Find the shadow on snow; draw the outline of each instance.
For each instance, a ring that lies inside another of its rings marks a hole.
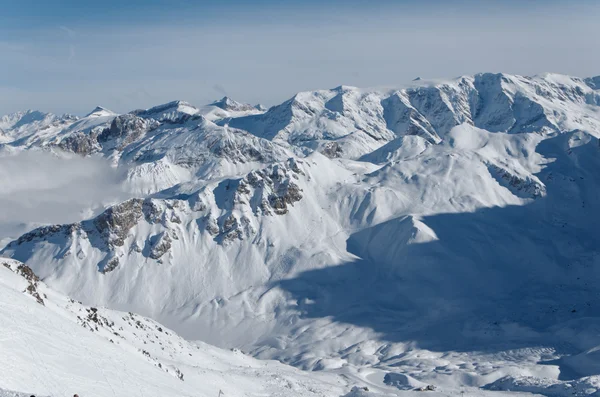
[[[565,330],[572,329],[575,336],[591,317],[600,317],[600,150],[597,139],[571,150],[567,141],[572,134],[565,134],[543,141],[536,149],[547,158],[556,158],[537,175],[547,188],[547,194],[525,205],[481,209],[472,213],[440,214],[421,218],[422,222],[435,232],[437,239],[423,243],[407,244],[402,234],[417,232],[410,217],[399,218],[359,231],[347,240],[347,249],[361,259],[343,265],[305,272],[296,278],[281,281],[277,284],[298,300],[303,317],[316,318],[330,316],[336,321],[367,327],[381,333],[383,339],[392,342],[414,341],[421,348],[437,351],[470,351],[493,352],[526,347],[553,346],[559,351],[574,353],[587,348],[584,341],[570,340]],[[600,345],[600,337],[593,342]]]

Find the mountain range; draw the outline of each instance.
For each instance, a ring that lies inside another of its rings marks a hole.
[[[17,237],[0,251],[7,258],[6,277],[17,279],[19,266],[28,269],[60,304],[47,313],[27,295],[34,312],[16,320],[35,328],[33,316],[58,316],[74,330],[59,341],[76,340],[103,366],[100,341],[85,339],[74,318],[91,315],[91,307],[116,324],[138,320],[154,330],[145,337],[153,338],[160,323],[174,332],[162,342],[180,346],[172,365],[163,352],[149,352],[143,372],[161,363],[164,378],[179,386],[178,365],[198,368],[184,356],[198,344],[203,355],[215,354],[229,363],[264,368],[255,358],[281,361],[266,376],[293,378],[290,395],[304,395],[298,384],[316,383],[310,394],[360,396],[432,388],[444,396],[466,391],[472,395],[514,391],[554,395],[598,395],[600,391],[600,290],[596,287],[600,281],[600,90],[599,77],[585,79],[555,74],[531,77],[485,73],[444,81],[414,81],[403,87],[364,89],[346,86],[297,94],[285,102],[267,109],[224,98],[201,108],[180,100],[120,115],[99,106],[84,117],[25,111],[0,118],[0,153],[9,156],[28,151],[104,158],[123,174],[122,186],[133,198],[113,204],[82,222],[43,226]],[[134,352],[148,342],[127,328],[127,351]],[[211,373],[211,388],[198,393],[213,396],[225,375]],[[0,383],[0,389],[28,392],[19,379]],[[254,357],[237,358],[205,343],[243,351]],[[174,386],[160,395],[192,395],[193,391]],[[40,381],[37,391],[51,396],[59,392]],[[240,371],[240,383],[264,370]],[[283,364],[314,372],[307,374]],[[66,298],[83,302],[65,304]]]

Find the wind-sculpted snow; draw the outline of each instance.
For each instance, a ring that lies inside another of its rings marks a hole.
[[[79,223],[38,228],[9,244],[1,253],[27,263],[44,282],[86,303],[137,312],[163,322],[187,338],[243,349],[260,358],[273,358],[309,370],[342,373],[372,390],[356,389],[348,395],[377,395],[380,390],[421,390],[438,394],[488,394],[495,390],[516,390],[552,395],[597,393],[598,306],[600,194],[600,95],[593,80],[551,74],[534,77],[482,74],[446,82],[419,82],[395,89],[360,89],[347,86],[299,94],[265,112],[226,98],[201,109],[179,101],[152,109],[114,117],[109,122],[79,133],[95,139],[98,154],[127,169],[127,181],[139,197],[110,207],[98,216]]]

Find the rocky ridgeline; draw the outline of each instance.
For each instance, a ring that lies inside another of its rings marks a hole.
[[[163,123],[182,123],[196,116],[198,110],[195,106],[185,101],[178,100],[159,105],[153,107],[145,110],[141,109],[130,112],[130,114],[141,117],[145,119],[151,119]]]
[[[12,262],[4,262],[3,266],[24,278],[28,282],[28,286],[26,288],[23,292],[28,294],[35,298],[38,303],[45,306],[44,301],[38,290],[39,283],[40,281],[39,277],[35,274],[31,268],[24,264],[11,261]]]
[[[140,138],[147,132],[158,127],[160,123],[153,119],[145,119],[132,114],[123,114],[115,117],[107,128],[103,125],[93,128],[88,132],[78,131],[67,136],[54,145],[63,150],[73,152],[82,155],[88,155],[104,151],[122,150],[128,145],[134,142]]]
[[[91,332],[95,332],[106,338],[112,343],[130,343],[134,345],[154,346],[154,348],[162,351],[175,349],[180,350],[184,347],[180,340],[177,346],[170,340],[176,336],[165,329],[159,324],[130,312],[118,319],[118,325],[111,315],[115,313],[93,307],[87,307],[70,299],[69,309],[76,314],[77,323]],[[139,347],[138,352],[157,367],[183,381],[185,376],[180,369],[170,364],[163,363],[149,351],[154,349]]]
[[[287,214],[291,206],[302,199],[302,190],[297,183],[300,177],[307,175],[299,168],[306,163],[296,159],[289,159],[285,163],[272,165],[260,170],[251,172],[243,178],[235,181],[228,180],[222,183],[218,189],[225,192],[230,198],[225,200],[229,205],[217,217],[211,210],[205,217],[206,230],[220,243],[227,243],[237,239],[242,240],[256,233],[255,221],[251,217],[257,218],[262,215],[266,216]]]
[[[95,227],[90,228],[90,223],[86,221],[72,224],[44,226],[33,230],[21,236],[19,239],[8,244],[8,246],[13,246],[22,244],[36,240],[43,240],[50,237],[57,236],[69,236],[77,232],[82,232],[86,235],[98,232],[106,246],[111,247],[118,247],[123,245],[129,231],[133,227],[138,223],[139,219],[143,217],[150,223],[154,223],[158,221],[158,210],[154,203],[149,199],[131,199],[111,207],[90,222]]]
[[[160,221],[160,210],[156,204],[150,199],[143,200],[141,199],[131,199],[120,204],[113,206],[97,217],[93,222],[97,230],[103,238],[102,240],[110,247],[119,247],[124,245],[125,240],[128,236],[130,230],[143,218],[149,223],[153,224]]]
[[[253,171],[240,181],[238,185],[235,197],[235,202],[241,204],[250,204],[254,213],[261,213],[267,215],[275,214],[280,215],[286,214],[291,206],[296,202],[302,199],[301,189],[294,181],[306,175],[300,168],[298,164],[305,164],[302,161],[291,158],[284,164],[279,164],[273,165],[261,170]],[[259,201],[260,205],[251,206]]]
[[[192,130],[205,120],[202,115],[210,113],[211,122],[245,131],[257,137],[311,150],[317,150],[331,157],[359,158],[402,136],[417,135],[434,144],[442,142],[453,127],[466,123],[491,132],[520,133],[538,131],[542,128],[563,132],[572,129],[572,123],[599,127],[596,121],[585,120],[584,112],[572,112],[571,106],[583,108],[600,105],[598,77],[586,79],[559,75],[528,77],[504,74],[483,73],[439,83],[417,82],[410,86],[395,90],[364,90],[353,87],[341,86],[333,89],[298,93],[288,100],[263,112],[250,105],[237,102],[226,97],[201,109],[183,101],[174,101],[144,110],[136,110],[119,116],[102,108],[96,116],[94,112],[82,119],[32,111],[13,114],[0,119],[0,127],[14,146],[48,145],[84,155],[103,151],[106,156],[113,150],[121,150],[138,141],[149,131],[161,126],[175,125]],[[103,119],[91,128],[86,120],[93,116]],[[211,108],[219,108],[224,111],[216,115],[206,111]],[[228,157],[230,149],[225,145],[220,149]],[[248,153],[250,158],[260,159],[260,153]],[[27,130],[27,139],[21,139],[20,130]],[[54,133],[47,133],[47,129],[54,129]],[[142,143],[152,146],[152,141]],[[199,122],[188,123],[191,119]]]
[[[124,246],[127,239],[130,235],[130,231],[143,219],[149,224],[164,223],[165,212],[158,203],[150,199],[131,199],[111,207],[92,220],[64,225],[51,225],[38,228],[24,235],[7,245],[7,249],[33,241],[40,241],[51,238],[61,238],[72,242],[73,239],[80,238],[88,241],[90,245],[104,251],[113,253],[119,248]],[[99,265],[99,271],[108,272],[114,270],[119,264],[119,257],[111,254]],[[162,254],[157,253],[162,249],[166,250],[171,247],[166,245],[167,238],[155,245],[152,250],[152,257],[157,260]],[[74,249],[71,243],[69,248],[62,254],[62,259],[72,254]],[[81,250],[76,254],[82,259],[86,256]],[[173,203],[167,203],[166,207],[173,208]]]
[[[93,219],[72,224],[44,226],[34,230],[7,245],[6,250],[16,249],[21,245],[37,241],[60,240],[65,241],[65,249],[59,254],[62,259],[74,254],[83,262],[89,254],[80,246],[88,245],[107,254],[97,265],[100,272],[108,273],[118,268],[129,255],[141,255],[160,263],[176,247],[175,243],[186,230],[186,225],[192,223],[209,234],[217,244],[227,244],[254,236],[260,226],[260,216],[282,216],[287,214],[295,204],[303,198],[301,180],[310,181],[310,176],[302,169],[310,165],[300,160],[291,158],[284,162],[251,172],[241,179],[226,179],[213,188],[205,188],[185,198],[165,199],[131,199],[111,207]],[[149,227],[150,232],[140,241],[135,230],[143,223]]]
[[[149,237],[143,248],[139,246],[136,242],[130,243],[130,251],[140,253],[158,261],[171,247],[171,238],[168,233],[173,233],[174,238],[177,239],[175,232],[169,228],[171,223],[177,223],[177,216],[172,212],[174,208],[179,207],[180,202],[176,200],[132,199],[110,208],[93,220],[95,228],[92,233],[99,233],[101,245],[96,247],[110,253],[98,266],[100,271],[104,273],[112,271],[119,266],[122,253],[117,249],[126,246],[126,240],[130,239],[132,229],[138,225],[142,220],[151,225],[159,225],[167,230]],[[94,241],[93,236],[89,241]]]
[[[598,87],[596,79],[585,80],[573,77],[552,75],[535,77],[485,73],[459,78],[448,82],[433,84],[421,83],[417,85],[389,92],[374,92],[343,86],[334,89],[300,93],[284,103],[273,107],[263,114],[243,116],[232,120],[229,124],[270,140],[283,140],[292,145],[316,149],[330,157],[358,158],[397,138],[408,135],[417,135],[434,144],[441,142],[452,128],[462,124],[468,124],[491,132],[520,133],[538,131],[543,128],[563,132],[571,128],[570,121],[581,122],[580,116],[564,110],[569,106],[599,106],[600,94],[592,89]]]
[[[249,104],[243,103],[238,102],[226,96],[221,99],[212,103],[211,106],[215,106],[227,111],[242,112],[247,112],[252,111],[263,110],[257,106],[253,106]]]
[[[524,177],[520,177],[501,167],[496,165],[489,165],[488,168],[492,176],[503,186],[510,190],[516,196],[524,198],[531,198],[535,199],[546,195],[546,188],[537,178],[533,179],[531,176]]]
[[[150,119],[144,119],[131,114],[124,114],[126,115],[117,116],[111,123],[110,127],[103,129],[101,133],[98,136],[98,142],[106,148],[107,147],[119,150],[123,150],[128,145],[134,142],[143,136],[147,132],[156,128],[160,125],[156,120]]]

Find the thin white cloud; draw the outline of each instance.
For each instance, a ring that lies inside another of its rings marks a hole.
[[[59,30],[60,29],[67,33],[71,38],[75,37],[76,33],[76,31],[72,29],[65,26],[59,26]]]
[[[59,29],[67,33],[68,36],[71,40],[70,41],[76,37],[76,31],[70,28],[63,25],[64,26],[59,26]],[[69,51],[68,62],[72,61],[76,55],[76,50],[75,45],[71,42],[68,47],[69,47]]]

